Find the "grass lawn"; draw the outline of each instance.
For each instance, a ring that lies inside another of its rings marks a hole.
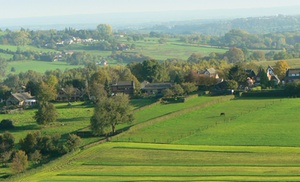
[[[184,103],[172,104],[154,104],[150,107],[146,105],[153,102],[146,101],[139,104],[137,100],[131,101],[134,106],[136,119],[133,124],[137,126],[142,125],[142,127],[127,131],[118,136],[112,137],[112,141],[68,154],[48,164],[11,179],[13,181],[23,180],[28,181],[300,181],[300,152],[299,133],[300,127],[298,113],[300,99],[269,99],[259,98],[226,100],[220,101],[218,97],[193,97]],[[67,132],[88,125],[91,111],[80,103],[74,104],[71,109],[64,104],[55,104],[60,113],[59,121],[53,125],[42,129],[43,133]],[[27,121],[30,125],[32,121],[28,115]],[[222,111],[227,116],[219,116]],[[128,137],[132,142],[126,142]],[[64,126],[58,125],[62,123],[66,124]]]
[[[285,60],[291,68],[300,68],[300,58],[293,58],[295,59],[291,59]],[[258,65],[260,65],[264,68],[266,68],[269,66],[267,65],[274,66],[275,66],[276,62],[280,60],[272,60],[274,61],[270,61],[254,62]]]

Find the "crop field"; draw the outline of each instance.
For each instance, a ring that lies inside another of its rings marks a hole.
[[[108,142],[88,148],[76,151],[46,165],[23,174],[17,178],[11,178],[12,181],[24,180],[29,181],[300,181],[300,139],[299,132],[300,128],[298,110],[300,103],[300,99],[236,99],[230,101],[229,97],[223,100],[213,97],[192,97],[184,103],[172,104],[154,104],[147,106],[147,102],[138,106],[133,102],[136,118],[142,118],[135,121],[131,129],[111,138],[112,142]],[[220,112],[224,112],[227,116],[220,116]]]

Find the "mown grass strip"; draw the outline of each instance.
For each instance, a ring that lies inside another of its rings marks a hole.
[[[170,151],[177,151],[188,152],[186,151],[191,152],[207,152],[216,153],[214,152],[221,153],[255,153],[251,151],[234,151],[222,150],[224,151],[220,150],[203,150],[199,149],[201,150],[184,149],[180,149],[164,148],[150,148],[134,147],[118,146],[112,148],[121,149],[132,149],[149,150],[153,150]]]
[[[188,164],[182,164],[162,163],[145,163],[141,164],[133,163],[105,163],[99,162],[101,163],[94,162],[96,163],[84,163],[80,165],[87,166],[104,166],[102,167],[109,166],[117,166],[121,167],[128,166],[135,166],[144,167],[142,166],[149,167],[158,167],[156,166],[163,167],[274,167],[278,168],[283,167],[300,167],[300,164],[192,164],[194,163]]]
[[[243,173],[245,174],[233,173],[234,172],[229,173],[211,174],[201,174],[197,173],[191,174],[179,174],[181,173],[173,174],[175,173],[168,174],[164,173],[154,174],[144,173],[136,174],[130,173],[126,174],[106,173],[90,173],[86,172],[88,173],[67,173],[57,174],[57,176],[105,176],[124,177],[170,177],[205,177],[227,176],[241,176],[248,177],[246,176],[257,177],[300,177],[300,174],[273,174],[269,173],[259,174],[251,174]]]

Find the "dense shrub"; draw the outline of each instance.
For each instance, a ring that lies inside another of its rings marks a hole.
[[[0,130],[7,130],[15,128],[14,127],[13,122],[12,121],[8,119],[5,119],[1,121],[0,126]]]

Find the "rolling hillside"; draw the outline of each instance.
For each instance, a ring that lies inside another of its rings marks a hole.
[[[186,103],[161,105],[157,104],[137,110],[136,114],[144,112],[144,116],[148,118],[141,122],[137,122],[132,128],[125,132],[112,138],[110,142],[89,147],[69,154],[44,166],[23,174],[17,178],[11,178],[12,181],[121,181],[232,181],[299,181],[300,161],[300,145],[298,132],[300,128],[297,108],[299,107],[299,99],[227,99],[223,100],[217,99],[208,101],[201,97],[198,104],[194,105],[190,103],[200,98],[192,99]],[[155,108],[160,108],[161,113],[156,115]],[[220,116],[220,112],[225,112],[227,116]]]

